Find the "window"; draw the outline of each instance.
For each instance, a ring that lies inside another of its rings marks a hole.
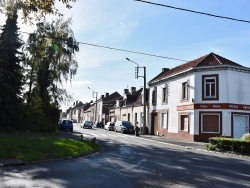
[[[181,114],[179,117],[179,129],[180,131],[189,132],[189,115],[187,114]]]
[[[135,120],[134,125],[138,125],[136,124],[137,122],[137,113],[135,113],[135,117],[134,118]]]
[[[202,123],[201,128],[201,132],[204,133],[220,133],[220,114],[214,113],[202,113],[201,116],[201,121]]]
[[[168,125],[168,120],[167,113],[162,113],[161,124],[161,128],[163,129],[167,129]]]
[[[167,103],[168,101],[168,89],[167,84],[162,90],[162,102]]]
[[[183,82],[182,85],[182,98],[180,99],[184,100],[188,100],[188,82]]]
[[[156,103],[156,90],[155,88],[152,92],[152,104],[155,105]]]
[[[203,82],[202,83],[202,96],[203,100],[219,100],[218,94],[219,90],[218,83],[218,75],[203,75],[202,78]]]

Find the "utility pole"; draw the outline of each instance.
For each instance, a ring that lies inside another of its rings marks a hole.
[[[144,82],[143,91],[144,89],[143,98],[143,104],[144,102],[143,107],[143,134],[146,134],[146,67],[144,66],[145,67],[140,67],[139,64],[136,63],[128,58],[125,59],[137,65],[137,67],[135,67],[135,78],[141,77],[144,78]],[[139,68],[143,68],[144,70],[144,75],[142,76],[138,76],[139,70]]]
[[[97,118],[97,98],[98,92],[96,92],[92,89],[89,87],[87,88],[93,91],[93,98],[96,98],[95,104],[96,102],[95,107],[96,105],[94,112],[94,122],[96,122]]]

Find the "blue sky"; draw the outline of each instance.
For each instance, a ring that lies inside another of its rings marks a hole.
[[[65,14],[65,18],[72,17],[73,21],[72,27],[77,41],[99,45],[146,53],[186,60],[189,61],[212,52],[245,66],[250,68],[250,24],[211,17],[152,5],[130,0],[80,0],[72,4],[73,8],[69,10],[64,8],[62,5],[58,5],[59,10]],[[171,60],[112,50],[85,45],[80,45],[80,51],[76,55],[79,65],[79,69],[72,83],[64,84],[75,99],[84,103],[93,100],[91,88],[98,92],[98,98],[107,92],[111,94],[116,91],[123,95],[123,89],[134,87],[139,88],[143,86],[143,78],[134,79],[135,65],[125,59],[127,57],[142,66],[146,66],[147,72],[147,82],[161,72],[161,68],[172,68],[185,62]],[[219,0],[200,1],[194,0],[150,0],[152,2],[224,16],[246,20],[250,20],[250,0]],[[21,26],[26,31],[31,31],[31,26]],[[64,110],[72,105],[73,101],[70,104],[62,106]],[[142,68],[138,74],[142,76]]]

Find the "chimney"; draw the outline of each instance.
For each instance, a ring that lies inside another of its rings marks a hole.
[[[131,93],[133,96],[136,92],[136,87],[131,87]]]
[[[76,106],[78,103],[78,101],[76,101]]]
[[[108,94],[107,92],[105,97],[107,98],[109,96],[109,92]]]
[[[162,68],[162,72],[165,72],[171,70],[168,68]]]
[[[129,92],[129,90],[128,89],[124,89],[124,95],[128,94]]]

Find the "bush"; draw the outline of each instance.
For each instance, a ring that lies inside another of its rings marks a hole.
[[[49,106],[45,108],[41,108],[40,106],[33,106],[25,104],[23,106],[22,112],[22,116],[19,129],[20,130],[35,132],[41,132],[54,131],[57,129],[57,125],[60,114],[60,112],[57,108]]]
[[[224,152],[232,152],[240,154],[245,154],[250,155],[250,140],[238,139],[229,138],[219,137],[211,137],[213,138],[209,138],[209,144],[206,145],[206,146],[208,150]]]
[[[248,133],[247,133],[242,136],[242,140],[245,140],[250,141],[250,134]]]

